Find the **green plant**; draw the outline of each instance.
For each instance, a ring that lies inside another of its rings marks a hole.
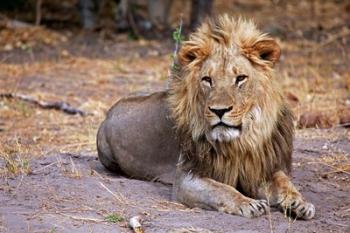
[[[121,215],[114,213],[112,214],[110,214],[104,217],[104,220],[110,223],[117,223],[123,221],[124,219]]]
[[[172,37],[175,42],[175,49],[172,55],[171,56],[173,60],[172,67],[171,66],[172,71],[178,71],[179,67],[176,65],[176,61],[178,50],[180,45],[184,39],[184,37],[182,35],[182,23],[183,25],[182,19],[180,19],[180,23],[179,25],[175,30],[172,35]]]

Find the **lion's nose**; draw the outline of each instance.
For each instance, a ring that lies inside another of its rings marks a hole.
[[[214,113],[221,119],[223,115],[227,112],[231,111],[234,108],[231,106],[227,108],[213,108],[209,107],[209,110]]]

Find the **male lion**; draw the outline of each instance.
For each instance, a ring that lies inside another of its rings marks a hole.
[[[293,131],[293,117],[283,97],[274,77],[273,67],[280,57],[280,48],[275,40],[257,30],[253,22],[240,19],[236,20],[226,15],[204,23],[191,35],[189,40],[183,43],[177,57],[178,63],[173,73],[169,90],[144,97],[132,97],[120,101],[109,111],[107,118],[100,127],[97,138],[97,147],[100,160],[108,168],[136,178],[170,180],[172,172],[177,168],[174,189],[176,199],[189,206],[216,210],[247,217],[255,217],[264,214],[268,210],[268,205],[280,207],[303,219],[310,219],[314,217],[315,209],[311,203],[306,202],[287,176],[291,167]]]

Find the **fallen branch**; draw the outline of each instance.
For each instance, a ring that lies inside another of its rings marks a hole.
[[[76,216],[74,216],[62,213],[58,213],[63,216],[68,217],[74,220],[82,221],[86,222],[86,221],[90,222],[101,223],[106,221],[102,219],[91,218]]]
[[[59,162],[53,162],[47,165],[37,169],[33,171],[32,170],[32,174],[36,175],[37,173],[41,171],[54,165],[58,163]]]
[[[21,94],[9,93],[0,93],[0,98],[15,99],[30,103],[44,109],[53,109],[61,111],[67,114],[74,115],[78,114],[82,116],[88,115],[86,113],[81,110],[78,109],[73,107],[68,103],[62,101],[54,102],[47,102],[38,100],[30,96],[25,95]]]
[[[28,28],[34,26],[34,25],[21,21],[14,19],[10,19],[5,16],[2,14],[0,14],[0,26],[1,30],[3,28],[13,29],[20,28]]]

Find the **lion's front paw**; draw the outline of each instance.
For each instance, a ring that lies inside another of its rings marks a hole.
[[[315,208],[313,204],[312,203],[304,202],[305,201],[301,202],[294,201],[291,205],[292,210],[298,218],[309,220],[313,218],[315,214]]]
[[[251,218],[260,216],[267,212],[267,211],[269,208],[268,204],[266,200],[257,200],[251,199],[249,198],[241,203],[239,210],[240,215],[246,217]]]
[[[295,214],[296,217],[300,219],[308,220],[312,219],[315,215],[315,208],[313,204],[305,201],[301,199],[299,199],[291,201],[289,205],[282,205],[283,209],[284,208],[287,213],[291,212],[291,213]]]

